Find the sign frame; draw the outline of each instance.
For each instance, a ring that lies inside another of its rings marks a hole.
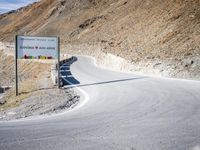
[[[27,37],[34,37],[38,38],[36,37],[43,38],[57,38],[57,62],[58,78],[57,80],[58,88],[60,88],[60,37],[56,36],[43,36],[45,37],[41,36],[31,36],[27,35],[29,36],[25,35],[15,35],[15,77],[16,95],[17,96],[19,95],[18,80],[18,58],[19,60],[18,55],[18,37],[22,36]]]

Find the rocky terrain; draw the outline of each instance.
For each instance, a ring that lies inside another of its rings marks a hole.
[[[88,45],[83,48],[81,54],[89,54],[87,47],[95,46],[92,48],[95,49],[97,45],[103,54],[110,53],[123,58],[133,65],[144,69],[148,68],[149,72],[153,69],[163,76],[193,79],[200,79],[200,23],[200,0],[172,0],[166,1],[156,0],[152,1],[148,0],[139,0],[135,1],[129,0],[60,0],[56,1],[52,0],[41,0],[39,2],[9,13],[0,16],[0,41],[12,42],[15,34],[38,35],[46,36],[51,35],[61,36],[63,51],[68,52],[68,46],[73,47],[73,52],[76,53],[76,47],[82,45]]]
[[[34,91],[27,96],[22,102],[16,106],[18,107],[12,107],[9,109],[3,109],[5,106],[2,107],[0,113],[0,120],[11,120],[15,119],[26,118],[31,116],[48,115],[49,115],[62,112],[65,110],[70,109],[74,107],[78,104],[79,100],[79,96],[75,96],[78,95],[72,90],[66,89],[68,90],[59,90],[55,88],[45,88],[47,89],[42,89]]]

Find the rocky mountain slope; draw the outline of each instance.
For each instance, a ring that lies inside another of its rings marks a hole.
[[[195,79],[200,79],[200,0],[170,0],[166,1],[158,0],[150,1],[152,0],[55,0],[43,0],[15,11],[6,14],[0,15],[0,41],[12,42],[15,34],[38,35],[47,36],[52,35],[61,36],[61,42],[64,51],[68,53],[66,45],[75,46],[83,44],[90,46],[98,46],[101,50],[101,52],[106,54],[109,53],[125,58],[128,62],[135,65],[140,64],[144,68],[150,64],[150,68],[160,70],[158,71],[166,76]],[[87,46],[81,49],[83,54],[88,53]],[[76,53],[76,50],[74,46],[73,52]]]

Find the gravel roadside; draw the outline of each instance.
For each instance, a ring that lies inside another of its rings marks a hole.
[[[0,120],[10,120],[24,118],[32,116],[36,116],[45,114],[49,114],[48,115],[61,112],[76,106],[78,104],[79,100],[79,95],[78,97],[74,90],[70,89],[59,89],[53,88],[51,89],[39,90],[34,92],[31,95],[31,96],[23,100],[21,104],[17,107],[6,110],[0,111]]]

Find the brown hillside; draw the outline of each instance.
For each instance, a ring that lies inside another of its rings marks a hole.
[[[159,66],[161,62],[177,71],[177,72],[186,71],[190,77],[199,78],[200,70],[200,0],[167,0],[169,1],[157,0],[152,1],[150,0],[61,0],[57,1],[53,0],[41,0],[40,2],[32,4],[13,13],[0,16],[0,39],[3,41],[13,41],[13,37],[15,34],[46,35],[55,35],[60,36],[62,40],[62,44],[68,44],[75,45],[84,43],[91,45],[101,45],[103,52],[109,52],[127,59],[131,62],[136,64],[140,62],[156,61],[159,62],[156,67],[161,70],[165,70],[166,66]]]

